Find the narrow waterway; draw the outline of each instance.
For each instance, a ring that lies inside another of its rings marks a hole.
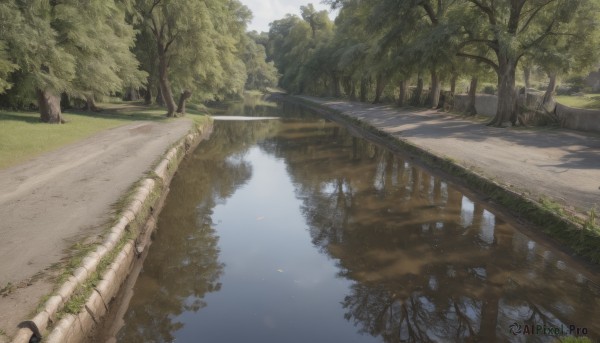
[[[600,339],[600,290],[596,273],[548,246],[541,240],[524,234],[486,206],[446,182],[380,146],[349,134],[347,130],[298,106],[265,104],[246,111],[232,110],[233,115],[277,116],[282,118],[257,121],[218,121],[209,141],[202,143],[178,171],[159,219],[157,231],[116,338],[118,342],[424,342],[482,341],[553,342],[557,335],[578,329],[594,339]]]

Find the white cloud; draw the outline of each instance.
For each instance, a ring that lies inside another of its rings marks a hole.
[[[253,21],[248,25],[248,30],[255,30],[259,32],[269,30],[269,23],[275,20],[283,18],[287,13],[300,15],[300,6],[306,5],[311,1],[305,0],[241,0],[241,2],[251,10],[253,14]],[[321,4],[319,0],[312,2],[317,10],[330,10],[328,5]],[[336,14],[334,12],[330,12],[330,18],[334,18]]]

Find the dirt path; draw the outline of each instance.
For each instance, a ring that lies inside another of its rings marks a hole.
[[[407,110],[385,105],[373,105],[346,101],[308,97],[304,99],[329,107],[366,122],[394,136],[428,150],[437,155],[447,157],[488,177],[522,192],[529,193],[529,197],[536,200],[543,196],[548,197],[569,207],[584,211],[594,208],[600,209],[600,135],[566,130],[521,130],[489,127],[452,115],[421,109]]]
[[[15,326],[35,309],[41,297],[51,291],[52,284],[47,278],[51,273],[50,267],[68,256],[67,249],[75,243],[87,239],[93,239],[111,218],[111,207],[152,165],[169,147],[192,128],[192,120],[180,119],[164,123],[150,122],[138,122],[105,131],[82,141],[43,155],[17,166],[0,171],[0,290],[9,283],[13,285],[12,290],[0,298],[0,330],[9,335],[14,331]]]

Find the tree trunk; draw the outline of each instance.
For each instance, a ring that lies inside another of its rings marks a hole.
[[[96,106],[95,99],[93,95],[86,95],[86,110],[89,111],[100,112],[101,110]]]
[[[136,101],[140,99],[140,95],[138,89],[132,87],[128,87],[125,94],[124,99],[126,101]]]
[[[153,88],[149,85],[146,89],[145,91],[144,98],[144,104],[147,105],[151,105],[152,103],[152,94],[151,89]]]
[[[422,105],[421,104],[421,98],[424,85],[424,83],[423,79],[419,74],[418,79],[417,86],[414,92],[413,97],[412,104],[416,106]]]
[[[61,110],[60,103],[60,97],[56,95],[50,90],[38,90],[37,91],[39,111],[40,113],[40,121],[47,123],[59,124],[64,123]]]
[[[530,82],[531,68],[527,67],[524,67],[523,69],[523,73],[525,85],[525,94],[527,94],[530,87]]]
[[[467,107],[466,112],[469,115],[473,115],[473,116],[477,114],[476,106],[475,105],[476,99],[476,95],[478,83],[478,79],[475,75],[471,78],[470,85],[468,95],[468,103]]]
[[[191,91],[187,90],[184,90],[181,94],[179,100],[177,109],[177,113],[181,114],[185,114],[186,113],[186,109],[185,104],[186,106],[186,101],[190,98],[192,94]]]
[[[500,54],[499,58],[498,79],[498,105],[496,115],[488,125],[500,127],[505,121],[510,121],[513,126],[516,125],[517,115],[517,94],[515,90],[515,77],[517,61]]]
[[[356,100],[356,83],[353,81],[351,81],[351,85],[350,100],[352,100],[352,101]]]
[[[176,105],[173,96],[168,78],[168,65],[167,56],[165,56],[165,51],[162,42],[158,41],[159,65],[159,81],[161,92],[162,98],[165,103],[167,107],[167,117],[175,117]]]
[[[456,93],[456,84],[458,77],[458,75],[457,74],[453,74],[450,80],[450,89],[451,95],[455,95]]]
[[[549,79],[549,83],[543,98],[543,105],[545,106],[552,103],[554,98],[554,94],[556,87],[556,81],[557,77],[556,73],[550,73],[549,75],[548,73]]]
[[[343,89],[346,96],[350,96],[352,86],[352,82],[350,77],[344,77],[342,83]]]
[[[429,104],[431,108],[437,108],[439,104],[441,88],[441,83],[439,79],[438,75],[435,70],[431,70],[431,90],[429,96]]]
[[[366,102],[367,100],[367,80],[366,78],[362,78],[360,84],[360,101],[362,102]]]
[[[162,107],[165,105],[162,95],[162,90],[161,92],[160,84],[157,88],[156,101],[155,99],[156,104]]]
[[[385,88],[387,82],[384,76],[385,75],[380,74],[379,76],[378,74],[376,81],[375,98],[373,102],[373,104],[379,103],[381,99],[381,96]]]
[[[399,82],[399,89],[400,89],[399,93],[398,106],[399,106],[401,107],[405,105],[408,87],[408,81],[405,79],[404,79]]]
[[[332,83],[331,87],[332,89],[332,93],[333,97],[338,98],[342,97],[341,96],[340,84],[339,77],[334,73],[333,72],[332,79]]]

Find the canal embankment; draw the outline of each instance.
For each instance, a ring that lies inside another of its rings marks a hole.
[[[417,155],[425,164],[453,176],[456,181],[481,194],[489,201],[507,208],[511,214],[524,221],[534,224],[573,253],[595,263],[600,262],[600,237],[596,215],[600,201],[600,138],[597,134],[555,129],[512,129],[488,127],[485,123],[438,111],[414,108],[398,108],[387,105],[372,105],[336,99],[328,99],[305,96],[288,97],[289,98],[340,121],[353,126],[367,136],[380,142],[395,150]]]
[[[99,173],[98,163],[107,167],[113,172],[121,173],[123,178],[134,177],[138,179],[125,195],[123,189],[119,192],[121,199],[116,205],[111,201],[116,212],[110,225],[99,234],[100,239],[88,245],[78,259],[69,264],[68,268],[59,278],[58,285],[26,321],[19,323],[20,328],[13,337],[13,342],[29,342],[33,336],[42,336],[44,342],[81,342],[106,312],[110,303],[128,274],[134,261],[146,248],[163,200],[169,189],[169,183],[180,162],[188,152],[193,151],[197,144],[208,137],[212,130],[212,121],[207,117],[204,121],[179,120],[166,124],[137,124],[133,127],[118,128],[126,135],[119,140],[113,139],[104,143],[122,146],[131,141],[131,137],[144,136],[148,144],[161,151],[158,159],[142,147],[137,146],[141,154],[129,154],[133,166],[123,166],[121,162],[126,159],[126,154],[109,153],[97,155],[81,164],[80,168],[87,166]],[[10,294],[11,301],[20,303],[20,292]],[[85,218],[86,212],[76,211],[72,215]],[[105,185],[104,190],[108,193],[112,192],[110,185]],[[84,140],[79,146],[88,146]],[[171,131],[168,125],[178,128]],[[7,307],[10,303],[2,299]],[[39,296],[32,301],[40,301]],[[112,174],[104,176],[107,180]],[[140,155],[145,157],[141,162]],[[107,133],[114,136],[115,132]],[[149,162],[142,161],[149,158]],[[112,178],[119,178],[118,174]],[[98,192],[103,193],[101,188]],[[140,172],[135,171],[142,168]]]

